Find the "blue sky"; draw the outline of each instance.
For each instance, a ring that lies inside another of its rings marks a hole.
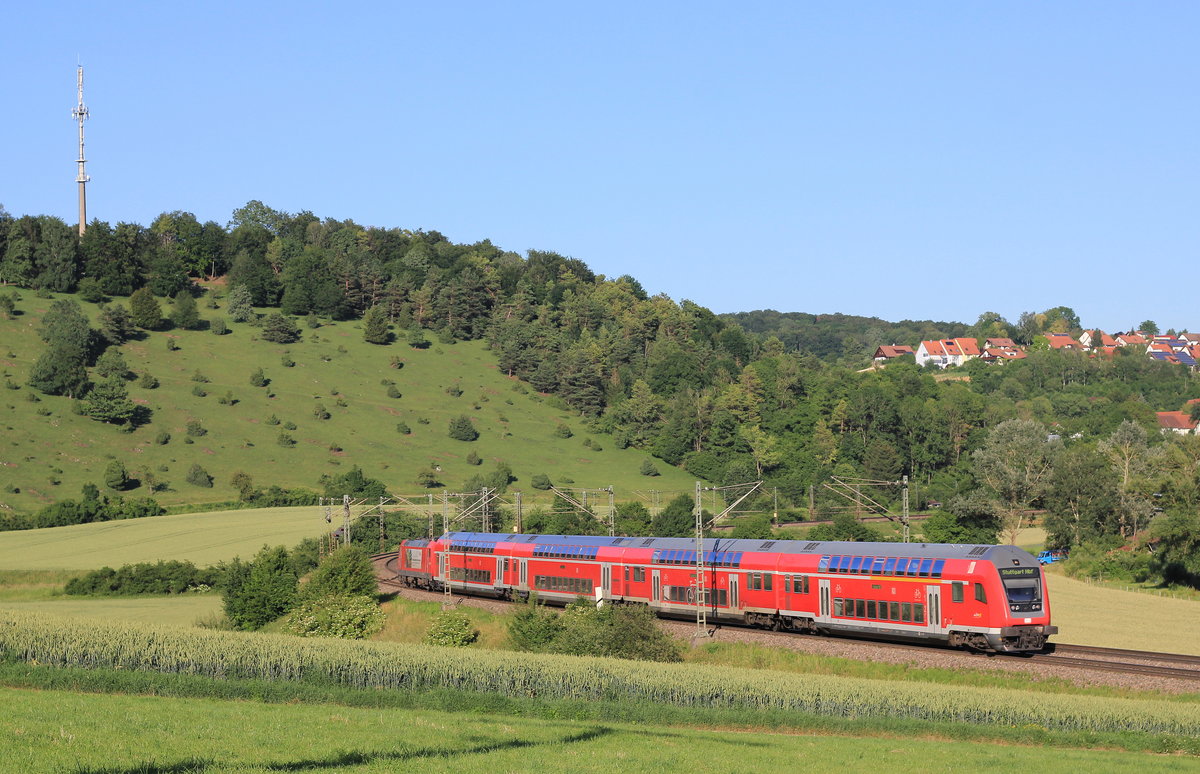
[[[0,201],[11,214],[51,214],[75,221],[75,64],[86,71],[89,217],[148,224],[159,212],[180,209],[223,223],[246,200],[371,225],[439,230],[457,242],[489,239],[508,250],[549,249],[584,260],[599,274],[633,274],[651,291],[693,300],[720,312],[764,309],[972,321],[987,309],[1014,319],[1023,311],[1071,305],[1087,324],[1118,331],[1152,318],[1162,327],[1200,328],[1194,293],[1200,190],[1197,32],[1200,3],[958,2],[705,3],[25,3],[7,11],[0,65],[5,76],[0,126]]]

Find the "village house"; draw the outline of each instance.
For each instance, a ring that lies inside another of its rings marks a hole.
[[[923,366],[929,363],[934,363],[940,368],[945,368],[951,366],[960,366],[968,360],[979,357],[981,353],[975,339],[971,338],[949,339],[922,341],[915,354],[915,359],[918,366]]]
[[[913,347],[906,345],[881,345],[876,349],[873,359],[876,364],[881,364],[906,355],[910,356],[914,355]]]

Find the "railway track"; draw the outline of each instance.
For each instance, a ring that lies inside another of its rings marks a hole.
[[[1053,643],[1043,652],[1028,654],[1000,654],[956,650],[955,653],[969,655],[983,659],[1001,658],[1014,660],[1023,659],[1068,668],[1200,682],[1200,656]],[[381,590],[392,592],[408,588],[395,578],[395,552],[372,555]],[[846,638],[874,647],[928,653],[937,645],[885,642],[860,638]],[[754,629],[758,634],[771,638],[791,638],[810,635]],[[722,623],[714,627],[718,630],[731,624]]]

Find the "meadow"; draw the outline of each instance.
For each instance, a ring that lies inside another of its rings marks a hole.
[[[363,341],[360,321],[324,322],[318,329],[303,329],[303,341],[283,346],[259,339],[257,327],[229,322],[230,333],[220,337],[206,330],[152,332],[119,348],[133,372],[154,374],[160,386],[150,390],[128,381],[131,399],[151,410],[151,422],[130,433],[73,413],[70,399],[40,395],[26,385],[29,370],[44,347],[36,331],[53,301],[24,292],[17,318],[0,322],[0,381],[10,388],[0,390],[0,506],[26,512],[63,498],[77,498],[83,483],[101,483],[109,461],[120,460],[143,485],[125,494],[149,496],[145,473],[168,487],[154,496],[165,505],[229,502],[238,499],[230,477],[239,470],[250,474],[257,485],[317,488],[321,474],[342,474],[355,464],[397,494],[421,494],[417,473],[436,465],[441,484],[455,492],[473,474],[490,471],[499,460],[509,464],[518,480],[511,487],[525,491],[530,499],[542,494],[528,486],[533,475],[546,473],[555,484],[617,488],[619,499],[633,499],[634,489],[692,492],[695,478],[657,460],[658,477],[643,476],[639,470],[649,455],[633,449],[617,449],[609,435],[589,435],[577,414],[500,372],[484,341],[469,341],[415,349],[401,341],[383,347]],[[481,435],[472,443],[448,438],[449,420],[465,413]],[[211,489],[184,480],[192,464],[200,464],[215,480]],[[197,419],[207,434],[189,438],[186,424]],[[261,367],[269,384],[252,387],[251,375]],[[201,315],[209,320],[226,312],[206,308],[201,298]],[[472,450],[483,460],[479,467],[465,461]],[[280,446],[280,433],[288,433],[296,445]],[[93,319],[98,305],[79,302]],[[563,424],[573,431],[569,438],[557,431]],[[401,397],[387,396],[390,381]],[[171,436],[165,444],[157,442],[163,431]],[[318,405],[330,418],[316,418]]]

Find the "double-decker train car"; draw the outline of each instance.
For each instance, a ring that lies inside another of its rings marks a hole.
[[[1040,650],[1057,628],[1051,625],[1044,575],[1035,556],[1012,546],[714,539],[705,539],[702,576],[707,619],[783,630],[942,642],[952,646],[1009,652]],[[521,599],[535,593],[540,600],[564,604],[583,597],[615,603],[640,603],[665,616],[694,617],[698,602],[696,541],[679,538],[578,536],[452,532],[435,539],[403,541],[398,551],[397,574],[408,585],[459,592]]]

